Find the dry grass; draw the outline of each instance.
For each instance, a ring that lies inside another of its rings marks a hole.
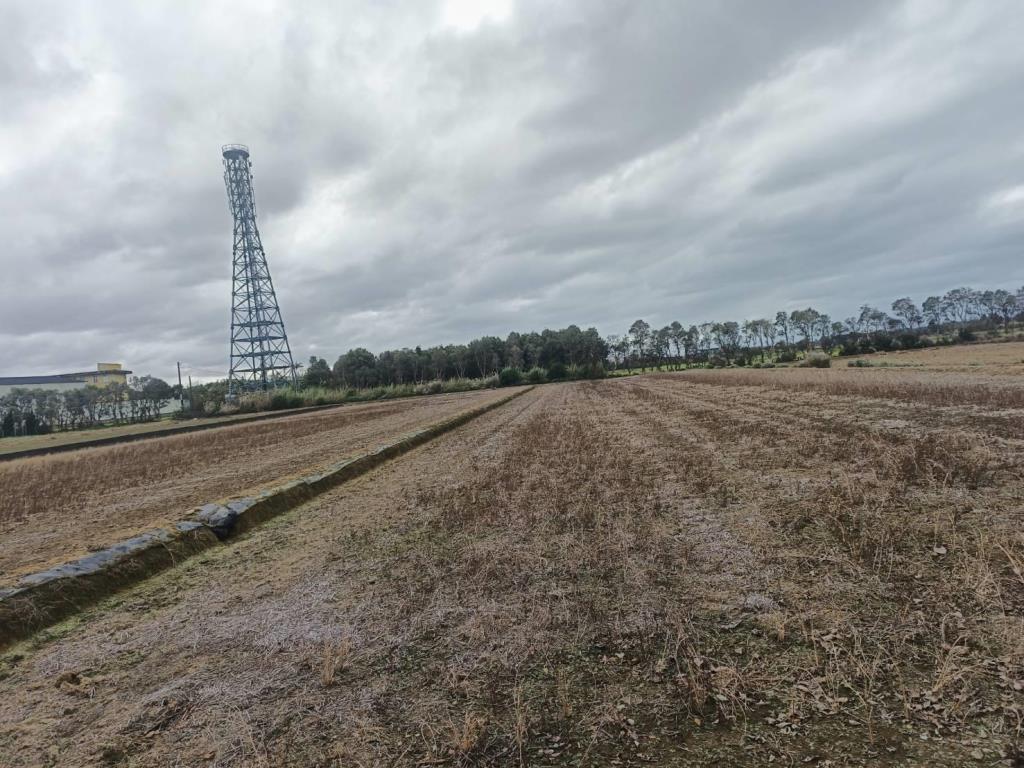
[[[323,642],[320,666],[320,680],[324,687],[329,687],[335,684],[337,677],[349,667],[352,647],[349,639],[345,638],[340,640],[327,640]]]
[[[820,393],[842,397],[860,397],[944,406],[982,406],[1000,409],[1024,409],[1024,384],[1015,379],[965,374],[932,374],[909,370],[779,368],[764,370],[696,370],[660,375],[705,384],[758,387],[770,389]]]
[[[216,591],[207,567],[155,594],[172,603],[142,621],[134,604],[108,617],[145,661],[109,661],[112,637],[96,626],[35,656],[0,686],[0,745],[29,765],[41,744],[14,726],[28,714],[55,710],[66,695],[45,684],[46,671],[111,666],[117,684],[95,686],[96,706],[109,708],[98,730],[87,712],[69,714],[59,746],[75,757],[96,755],[100,740],[113,741],[135,765],[156,765],[213,752],[219,764],[368,765],[997,765],[1020,749],[1024,732],[1024,536],[1021,532],[1021,440],[949,422],[950,413],[909,409],[901,394],[865,408],[862,396],[786,389],[766,393],[757,387],[666,376],[544,388],[387,468],[270,530],[243,542],[214,561]],[[151,700],[179,700],[174,715],[129,710],[144,732],[116,714],[118,692],[135,689]],[[271,601],[252,585],[284,583]],[[246,717],[223,724],[228,700]]]
[[[924,349],[877,353],[840,359],[836,361],[836,365],[845,365],[846,361],[863,359],[872,365],[888,365],[922,367],[931,372],[954,371],[983,371],[987,375],[1019,375],[1024,372],[1024,342],[1011,342],[962,344]]]
[[[152,527],[177,520],[196,505],[249,492],[304,473],[476,405],[496,396],[492,391],[348,406],[340,409],[128,444],[0,463],[0,584],[20,572],[83,555],[87,549],[99,548]]]
[[[164,431],[177,428],[194,422],[181,422],[166,417],[157,421],[118,425],[105,426],[89,429],[76,430],[39,435],[7,437],[0,440],[0,455],[12,452],[82,443],[103,438],[154,433],[154,437]],[[252,418],[252,414],[235,414],[224,416],[203,418],[202,424],[229,424],[234,421]]]
[[[725,724],[759,736],[762,757],[807,758],[805,734],[830,731],[832,720],[861,737],[835,736],[843,761],[866,762],[907,749],[903,734],[924,729],[946,745],[984,723],[988,756],[1020,741],[1021,696],[1001,697],[996,692],[1024,676],[1021,643],[1013,637],[1022,595],[1012,561],[991,544],[993,530],[1008,527],[1006,490],[1020,481],[1015,452],[999,441],[949,430],[899,434],[867,441],[855,430],[808,429],[804,424],[761,426],[753,438],[744,417],[722,396],[712,408],[693,402],[685,385],[671,379],[583,386],[560,410],[538,413],[509,438],[502,463],[479,468],[457,484],[417,493],[412,502],[428,516],[397,542],[374,553],[394,592],[361,613],[365,631],[400,637],[402,648],[425,649],[451,682],[445,717],[452,723],[480,722],[481,735],[430,741],[422,759],[472,764],[542,761],[669,760],[678,734]],[[748,565],[771,574],[772,594],[764,596]],[[707,754],[732,754],[729,741],[710,738]],[[967,497],[984,492],[986,508],[974,510]],[[769,452],[778,471],[765,474],[763,461]],[[411,716],[430,723],[428,710]]]

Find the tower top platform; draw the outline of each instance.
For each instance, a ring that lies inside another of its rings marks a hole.
[[[228,144],[223,146],[222,147],[222,155],[225,159],[244,158],[249,158],[249,149],[246,145],[238,144]]]

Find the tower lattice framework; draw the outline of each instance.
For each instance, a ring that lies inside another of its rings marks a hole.
[[[247,391],[258,391],[296,383],[295,367],[256,221],[251,165],[248,148],[242,145],[227,145],[222,148],[224,175],[230,210],[234,219],[230,364],[228,382],[228,396],[232,397]]]

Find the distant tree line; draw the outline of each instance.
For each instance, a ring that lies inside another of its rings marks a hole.
[[[456,379],[499,377],[504,370],[521,372],[525,378],[532,372],[533,379],[549,380],[603,375],[609,352],[608,345],[595,328],[581,329],[574,324],[564,329],[525,333],[510,333],[504,340],[495,336],[484,336],[468,343],[384,351],[376,355],[363,348],[352,349],[342,355],[331,365],[325,358],[311,357],[302,379],[306,386],[330,388],[363,388]]]
[[[602,338],[595,328],[581,329],[574,324],[560,330],[510,334],[504,339],[487,335],[464,344],[409,348],[373,353],[364,348],[351,349],[331,364],[326,358],[312,356],[301,380],[306,387],[360,389],[458,379],[494,378],[494,385],[604,376],[608,370],[669,365],[720,365],[790,362],[816,348],[831,354],[848,355],[971,341],[980,333],[1008,334],[1011,324],[1024,321],[1024,289],[980,291],[964,287],[926,298],[919,307],[909,296],[894,301],[889,312],[864,304],[856,315],[839,322],[811,307],[743,321],[708,322],[689,326],[677,321],[658,329],[641,319],[634,322],[625,334]]]
[[[154,377],[133,377],[128,384],[116,383],[101,387],[89,386],[71,390],[55,391],[44,389],[14,389],[8,393],[0,396],[0,437],[46,434],[52,432],[79,429],[105,424],[120,424],[150,421],[156,419],[172,397],[174,390],[164,381]]]
[[[1024,287],[1014,291],[1001,289],[981,291],[961,286],[941,296],[929,296],[919,306],[908,296],[893,301],[890,313],[868,305],[861,306],[857,314],[839,322],[811,307],[790,312],[778,311],[774,317],[738,321],[710,322],[687,326],[677,321],[658,329],[641,319],[635,321],[624,335],[613,335],[606,338],[611,367],[641,367],[672,365],[745,365],[772,361],[790,362],[816,348],[828,354],[850,355],[974,341],[982,334],[994,338],[1008,335],[1012,324],[1024,321]]]
[[[293,407],[440,392],[453,392],[515,384],[602,377],[610,371],[663,366],[771,365],[794,361],[814,350],[843,355],[956,343],[1008,335],[1013,325],[1024,322],[1024,289],[983,291],[958,287],[941,296],[930,296],[919,306],[908,296],[893,301],[889,312],[864,304],[856,315],[839,322],[813,308],[777,312],[774,317],[686,325],[677,321],[658,329],[641,319],[634,322],[625,334],[602,338],[596,329],[570,325],[564,329],[481,337],[468,343],[387,350],[376,355],[363,347],[349,350],[332,362],[313,355],[301,378],[303,392],[281,391],[265,397],[251,396],[226,406],[227,380],[197,384],[190,393],[191,407],[186,416]],[[50,405],[18,412],[36,414],[16,430],[32,429],[32,418],[58,429],[88,426],[103,420],[143,420],[151,410],[116,414],[122,408],[131,408],[132,399],[108,394],[102,412],[74,404],[54,410]],[[36,399],[45,404],[54,393],[39,393]]]

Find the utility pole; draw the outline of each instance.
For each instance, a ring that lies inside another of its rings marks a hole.
[[[180,412],[184,413],[184,403],[182,383],[181,370],[181,364],[179,360],[177,363],[177,369],[179,389],[179,394]]]

